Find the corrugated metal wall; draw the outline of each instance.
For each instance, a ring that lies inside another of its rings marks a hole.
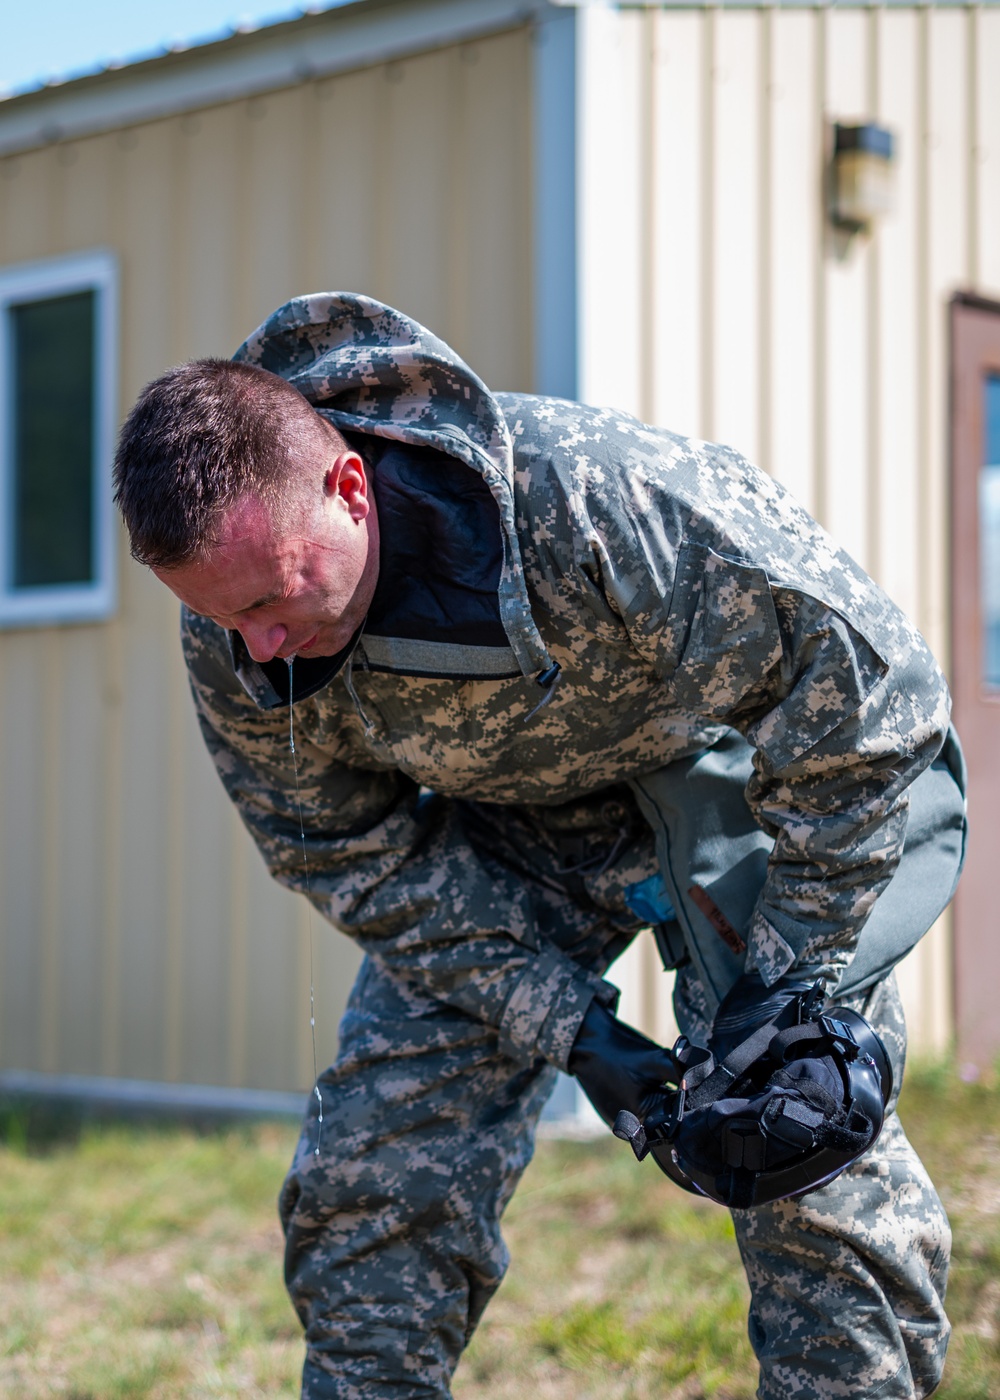
[[[525,30],[102,136],[66,142],[0,161],[0,266],[102,246],[118,254],[122,277],[121,412],[143,384],[169,364],[203,354],[227,354],[277,305],[298,292],[344,287],[368,291],[433,326],[497,387],[531,388],[530,41]],[[127,559],[121,543],[121,610],[108,625],[0,632],[0,1067],[289,1089],[310,1084],[307,906],[274,886],[228,805],[197,735],[176,640],[177,606],[163,587]],[[357,957],[348,941],[314,918],[319,1055],[327,1063]]]
[[[732,443],[784,481],[923,628],[939,658],[947,663],[947,300],[957,287],[1000,295],[1000,11],[996,7],[895,7],[709,8],[583,12],[582,398],[619,405],[679,431]],[[824,221],[824,151],[830,120],[873,119],[891,127],[898,139],[898,209],[870,237],[844,241]],[[952,1030],[948,930],[940,925],[900,969],[915,1042],[926,1048],[945,1044]],[[654,980],[651,949],[629,975],[632,1001]]]
[[[918,620],[941,658],[947,659],[946,448],[946,299],[957,286],[1000,296],[1000,14],[998,8],[739,8],[580,10],[580,397],[617,404],[681,431],[731,441],[782,478]],[[299,291],[344,285],[369,291],[434,326],[496,387],[531,388],[531,35],[527,29],[251,99],[0,160],[0,265],[106,245],[120,256],[122,279],[121,410],[164,365],[202,353],[226,353],[277,304]],[[272,886],[226,803],[196,734],[175,641],[176,613],[168,593],[124,558],[121,613],[112,624],[0,634],[0,1066],[277,1088],[310,1081],[306,906]],[[878,118],[897,132],[899,207],[871,239],[837,240],[824,221],[823,154],[829,119]],[[951,1034],[948,930],[939,927],[901,970],[916,1044],[939,1047]],[[326,1062],[355,960],[350,945],[315,919],[320,1059]],[[627,1015],[668,1034],[669,990],[647,942],[619,964]]]

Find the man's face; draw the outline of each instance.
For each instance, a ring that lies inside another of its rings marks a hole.
[[[378,575],[378,525],[362,459],[352,451],[337,451],[332,443],[328,453],[304,457],[298,478],[301,490],[287,524],[277,525],[262,502],[248,497],[236,504],[222,519],[218,541],[206,556],[174,568],[153,571],[191,610],[241,634],[253,659],[260,662],[297,655],[314,657],[336,655],[350,640],[368,611]]]

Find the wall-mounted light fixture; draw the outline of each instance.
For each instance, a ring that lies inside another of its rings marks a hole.
[[[833,129],[833,148],[830,190],[830,217],[834,225],[851,232],[868,231],[875,220],[893,211],[895,197],[894,138],[892,131],[873,123],[851,125],[836,123]]]

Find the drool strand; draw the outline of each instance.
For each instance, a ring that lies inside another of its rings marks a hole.
[[[302,864],[307,902],[308,941],[309,949],[309,1017],[314,1084],[313,1091],[318,1103],[317,1140],[313,1155],[319,1157],[321,1150],[322,1129],[324,1120],[322,1095],[318,1083],[314,981],[314,965],[312,907],[310,896],[310,880],[303,820],[294,732],[293,679],[294,653],[287,658],[289,689],[289,748],[293,761],[296,800],[300,829]]]

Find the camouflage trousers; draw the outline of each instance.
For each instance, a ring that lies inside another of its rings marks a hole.
[[[951,1329],[943,1308],[952,1239],[949,1224],[939,1197],[894,1111],[904,1067],[906,1044],[905,1022],[894,975],[867,992],[844,1000],[865,1015],[880,1033],[892,1062],[895,1089],[888,1118],[876,1145],[830,1184],[796,1201],[784,1201],[733,1213],[737,1239],[751,1289],[749,1335],[761,1367],[759,1400],[850,1400],[863,1394],[881,1400],[920,1400],[933,1392],[940,1380]]]
[[[281,1198],[288,1288],[307,1333],[302,1395],[309,1400],[438,1400],[449,1395],[450,1377],[508,1262],[499,1219],[532,1153],[534,1130],[556,1072],[540,1062],[526,1069],[497,1054],[496,1032],[401,982],[368,959],[360,972],[344,1019],[338,1061],[321,1079],[323,1123],[314,1097]],[[750,1336],[761,1365],[761,1400],[844,1400],[864,1394],[883,1400],[913,1400],[930,1394],[939,1380],[950,1327],[942,1310],[950,1243],[948,1222],[936,1193],[893,1112],[875,1148],[834,1182],[802,1199],[735,1213],[737,1237],[751,1287]],[[885,1038],[900,1083],[906,1033],[892,977],[856,1000]]]

